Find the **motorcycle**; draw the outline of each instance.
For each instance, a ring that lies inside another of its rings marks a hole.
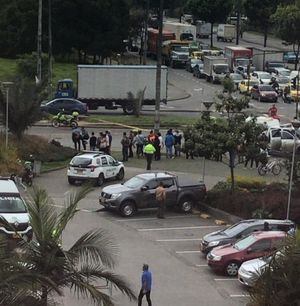
[[[24,171],[22,175],[22,182],[24,182],[28,187],[32,186],[34,174],[33,169],[33,163],[30,161],[25,161],[24,164]]]
[[[78,114],[77,112],[73,112],[72,115],[68,115],[63,113],[64,112],[59,112],[57,115],[53,116],[52,121],[52,126],[55,127],[60,127],[60,126],[76,128],[78,127]]]

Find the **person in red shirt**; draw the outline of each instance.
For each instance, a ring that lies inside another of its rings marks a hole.
[[[279,120],[280,118],[277,114],[278,110],[276,106],[275,105],[274,103],[270,109],[269,107],[268,114],[268,115],[274,119],[278,119]]]

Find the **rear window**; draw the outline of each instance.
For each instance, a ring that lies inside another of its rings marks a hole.
[[[92,159],[88,158],[80,157],[74,157],[72,161],[71,160],[71,165],[73,166],[77,166],[86,167],[92,163]]]
[[[20,197],[2,196],[0,196],[0,213],[26,213],[26,208],[23,201]]]

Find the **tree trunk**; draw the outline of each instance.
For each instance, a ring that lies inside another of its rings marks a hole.
[[[235,183],[234,176],[234,167],[230,166],[231,180],[231,194],[235,193],[234,192]]]
[[[297,51],[295,48],[295,43],[293,46],[294,52],[296,56],[295,65],[294,69],[297,70],[298,70],[298,65],[299,55],[300,47],[300,43],[298,43],[297,47]]]
[[[264,30],[264,47],[266,47],[267,43],[268,30],[267,26]]]
[[[211,23],[211,49],[213,46],[213,23]]]
[[[235,159],[236,154],[234,153],[237,153],[233,150],[230,150],[229,153],[229,163],[231,178],[231,192],[233,195],[234,191],[235,183],[234,175]]]

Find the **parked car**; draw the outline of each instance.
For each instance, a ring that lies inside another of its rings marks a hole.
[[[24,239],[28,241],[32,239],[33,233],[32,228],[29,221],[29,217],[26,205],[22,198],[14,181],[10,179],[0,177],[0,215],[7,223],[0,222],[0,234],[7,242],[9,247],[15,247],[20,240]]]
[[[283,57],[283,61],[287,63],[293,63],[293,65],[296,61],[296,56],[295,52],[291,51],[286,51],[288,52],[284,52]]]
[[[238,89],[240,84],[244,79],[242,75],[237,73],[230,73],[230,75],[229,76],[234,83],[236,87],[236,89]]]
[[[259,85],[259,81],[256,79],[252,79],[248,80],[244,80],[240,82],[239,87],[239,89],[238,87],[240,93],[243,94],[250,94],[252,87],[256,85]]]
[[[155,190],[158,186],[160,182],[163,182],[166,192],[166,207],[179,207],[181,211],[186,213],[190,212],[195,204],[206,196],[206,188],[203,182],[198,183],[190,180],[184,176],[179,176],[166,172],[149,172],[134,176],[123,184],[117,184],[108,186],[103,189],[99,198],[99,203],[106,208],[120,212],[124,216],[128,217],[133,215],[139,209],[152,208],[156,208],[158,204],[155,197]]]
[[[276,80],[279,86],[279,88],[282,92],[287,86],[288,88],[291,84],[289,77],[282,76],[278,76],[277,75]]]
[[[294,223],[289,220],[263,219],[250,219],[241,221],[227,228],[205,235],[202,239],[200,246],[200,250],[205,254],[212,250],[214,247],[236,242],[237,240],[245,237],[250,234],[254,232],[263,230],[265,222],[268,222],[270,231],[275,231],[279,231],[277,230],[288,232],[290,229],[295,227]]]
[[[203,69],[204,66],[203,61],[202,63],[198,63],[193,69],[193,76],[197,77],[198,78],[204,78],[205,76]]]
[[[207,260],[208,264],[213,270],[223,272],[230,276],[235,276],[238,274],[238,270],[241,264],[246,261],[257,258],[269,255],[273,253],[282,247],[283,241],[286,237],[287,233],[280,231],[263,231],[250,234],[250,235],[245,238],[239,240],[235,243],[222,246],[214,248],[207,256]]]
[[[190,58],[187,62],[186,65],[186,69],[187,71],[192,73],[193,72],[193,68],[197,65],[199,64],[203,64],[202,60],[194,58]]]
[[[271,81],[272,75],[269,73],[262,71],[255,71],[252,73],[252,77],[257,78],[260,82],[260,84],[265,84],[269,85],[269,84]]]
[[[278,98],[278,95],[275,90],[271,85],[254,85],[251,90],[251,92],[250,94],[252,99],[256,99],[260,102],[264,101],[269,102],[277,102]]]
[[[91,180],[95,182],[97,186],[101,186],[106,179],[112,179],[123,180],[125,172],[123,163],[118,161],[111,156],[100,152],[88,152],[86,153],[81,153],[77,155],[71,160],[67,171],[67,175],[69,184],[73,184],[77,181]]]
[[[284,62],[278,61],[267,61],[265,66],[265,70],[270,73],[274,73],[275,72],[275,68],[280,68],[278,67],[285,68],[285,66]]]
[[[240,282],[242,284],[249,287],[253,287],[258,279],[270,262],[272,256],[265,256],[258,258],[254,259],[244,262],[240,267],[238,271],[238,279]],[[281,255],[281,251],[278,251],[275,256],[277,256],[276,257]]]
[[[236,66],[233,71],[235,73],[241,74],[245,79],[248,78],[248,71],[249,70],[249,74],[253,73],[255,71],[255,67],[251,66],[250,65],[249,69],[248,68],[247,66]]]
[[[87,104],[83,103],[78,100],[71,98],[57,98],[59,99],[55,99],[48,102],[45,101],[41,103],[40,109],[42,113],[48,113],[53,115],[57,115],[59,112],[64,111],[65,114],[72,114],[73,112],[77,112],[81,115],[86,115],[87,113]]]
[[[274,69],[274,73],[272,73],[276,76],[278,76],[289,77],[291,73],[291,70],[290,70],[286,68],[279,67]]]

